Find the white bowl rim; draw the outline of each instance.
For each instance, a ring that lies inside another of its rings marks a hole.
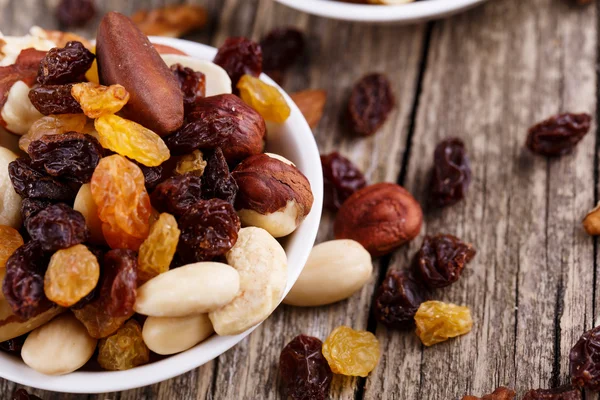
[[[215,335],[191,349],[156,362],[125,371],[77,371],[63,376],[50,376],[39,373],[26,366],[19,358],[0,353],[0,377],[24,385],[51,391],[73,393],[104,393],[138,388],[166,380],[190,371],[212,360],[227,351],[256,329],[258,325],[241,334],[233,336],[219,336]],[[261,79],[279,88],[291,109],[291,115],[285,124],[293,127],[294,135],[289,139],[296,149],[301,142],[303,159],[293,160],[310,181],[314,197],[314,203],[310,213],[284,246],[288,257],[288,282],[284,295],[288,293],[304,266],[317,235],[322,209],[323,186],[321,165],[317,145],[311,130],[298,108],[288,95],[272,80],[263,73]],[[160,37],[150,37],[152,42],[168,45],[181,50],[194,57],[211,60],[216,52],[215,48],[186,40]]]
[[[347,3],[340,1],[318,0],[275,0],[289,7],[311,14],[328,18],[349,21],[383,23],[396,22],[401,23],[418,22],[436,18],[441,18],[467,9],[488,0],[429,0],[397,5],[372,5]]]

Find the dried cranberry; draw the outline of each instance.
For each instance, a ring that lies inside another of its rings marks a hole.
[[[28,96],[31,102],[38,111],[44,115],[57,114],[75,114],[82,113],[82,110],[78,102],[72,97],[71,92],[72,84],[65,84],[63,85],[44,85],[35,87],[30,90]]]
[[[452,138],[441,141],[436,147],[434,154],[434,163],[431,184],[431,202],[435,205],[441,207],[452,205],[464,198],[471,182],[471,172],[469,160],[467,156],[464,143],[459,138]]]
[[[184,108],[186,115],[190,110],[198,98],[205,97],[206,85],[206,76],[201,72],[195,71],[191,68],[185,67],[180,64],[173,64],[170,68],[177,80],[183,93],[184,104]]]
[[[326,155],[321,155],[321,161],[323,170],[324,184],[324,205],[331,210],[335,211],[340,207],[343,202],[355,192],[365,187],[366,183],[365,177],[359,169],[349,160],[341,155],[337,151]]]
[[[550,118],[533,126],[529,129],[527,138],[526,145],[532,152],[547,156],[559,156],[571,152],[589,131],[591,122],[591,115],[584,113],[580,114],[564,113]]]
[[[411,327],[414,322],[414,316],[419,307],[427,298],[425,289],[419,284],[410,271],[390,269],[377,291],[374,304],[374,314],[377,320],[388,327],[399,328]]]
[[[225,69],[232,81],[232,87],[236,88],[239,79],[245,74],[257,77],[262,73],[262,51],[260,45],[253,41],[244,37],[231,37],[226,39],[222,46],[218,50],[213,62]]]
[[[75,41],[71,41],[66,44],[64,48],[54,48],[50,50],[42,60],[39,67],[37,81],[41,85],[56,85],[76,82],[81,81],[83,76],[90,68],[96,56],[84,47],[81,42]]]
[[[348,106],[348,110],[351,126],[354,131],[361,135],[373,135],[384,123],[395,104],[395,98],[392,92],[391,86],[388,80],[384,75],[375,73],[364,76],[361,80],[356,83],[351,94]]]
[[[278,28],[271,31],[259,42],[263,53],[263,70],[270,75],[273,72],[283,72],[295,63],[298,58],[303,54],[305,46],[305,42],[303,33],[294,28],[289,27],[287,28]]]
[[[85,25],[88,22],[96,15],[96,8],[93,0],[61,0],[56,10],[56,16],[58,20],[63,26],[70,27],[77,27]]]
[[[73,200],[77,193],[78,188],[72,185],[49,176],[35,169],[31,164],[31,160],[27,158],[21,157],[9,164],[9,175],[14,188],[17,193],[23,197],[56,200]]]
[[[181,216],[202,199],[202,185],[201,187],[202,178],[192,174],[187,174],[183,175],[178,175],[168,178],[157,186],[151,195],[151,201],[153,206],[160,212],[167,212],[176,216]]]
[[[78,244],[85,242],[89,236],[89,230],[87,229],[85,219],[81,213],[64,204],[60,203],[48,206],[33,216],[28,219],[26,227],[29,234],[33,240],[38,241],[44,251],[53,252],[60,249],[65,249]]]
[[[233,205],[235,200],[238,189],[238,185],[231,175],[226,161],[220,148],[216,148],[212,155],[207,160],[207,165],[202,176],[202,194],[204,199],[218,198],[226,201]]]
[[[600,391],[600,325],[583,334],[571,350],[569,355],[570,363],[570,374],[573,385],[595,391]]]

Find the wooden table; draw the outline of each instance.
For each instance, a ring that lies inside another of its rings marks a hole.
[[[367,379],[334,377],[331,399],[455,400],[466,394],[482,395],[503,384],[516,388],[520,394],[531,388],[554,386],[568,382],[568,352],[582,332],[594,326],[598,305],[597,243],[583,231],[580,220],[598,199],[599,149],[595,126],[572,155],[552,160],[530,154],[523,146],[528,126],[561,111],[587,112],[597,117],[598,3],[584,8],[570,5],[570,0],[493,0],[463,15],[428,24],[408,26],[373,26],[332,21],[298,13],[268,0],[204,0],[212,18],[205,30],[188,38],[219,47],[227,36],[243,35],[258,39],[274,26],[293,25],[307,33],[308,50],[301,62],[288,73],[284,87],[289,91],[321,87],[329,92],[325,114],[315,132],[322,154],[337,149],[361,167],[371,182],[388,181],[401,183],[425,205],[433,150],[439,139],[455,135],[465,140],[472,163],[473,181],[466,200],[443,210],[426,209],[422,234],[451,233],[473,243],[479,252],[458,283],[434,295],[441,300],[468,305],[476,322],[470,335],[425,349],[412,332],[389,331],[375,322],[369,313],[374,291],[388,268],[404,268],[422,240],[417,240],[376,262],[373,280],[350,299],[327,307],[305,309],[282,306],[248,338],[213,362],[172,380],[131,391],[102,395],[66,395],[32,390],[44,399],[279,399],[277,362],[281,348],[300,332],[324,338],[339,324],[373,331],[381,341],[382,359]],[[380,133],[367,139],[352,137],[340,122],[351,85],[366,72],[383,71],[392,81],[398,104]],[[24,34],[32,23],[49,28],[57,27],[50,10],[57,2],[49,0],[0,0],[0,27],[5,34]],[[160,5],[163,1],[127,0],[102,0],[101,11],[116,10],[131,14],[138,6]],[[332,216],[325,214],[318,241],[332,238]],[[1,399],[7,399],[17,386],[4,380],[0,384]],[[93,23],[81,32],[93,36]]]

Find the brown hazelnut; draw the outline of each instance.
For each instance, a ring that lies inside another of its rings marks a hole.
[[[415,238],[420,232],[423,217],[420,205],[410,193],[401,186],[391,183],[378,183],[364,188],[356,192],[344,202],[338,212],[334,226],[335,239],[352,239],[362,244],[374,257],[387,254],[403,244]]]
[[[600,235],[600,201],[598,205],[587,214],[583,221],[584,228],[589,235]]]
[[[249,157],[242,162],[233,170],[232,174],[239,188],[236,199],[235,206],[243,225],[248,226],[255,226],[265,229],[274,237],[283,237],[294,231],[310,211],[314,200],[309,181],[291,162],[283,157],[266,153]]]

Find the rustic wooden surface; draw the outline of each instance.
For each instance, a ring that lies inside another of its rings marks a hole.
[[[361,166],[371,182],[385,181],[400,182],[425,205],[433,149],[440,138],[460,136],[467,145],[473,169],[473,181],[466,201],[441,211],[426,208],[423,234],[452,233],[475,244],[478,254],[458,283],[435,294],[436,298],[470,306],[476,324],[470,335],[425,349],[412,332],[388,331],[369,317],[374,289],[388,268],[405,268],[421,239],[377,261],[373,280],[349,300],[327,307],[305,309],[282,306],[246,340],[211,363],[170,381],[131,391],[101,395],[70,395],[31,390],[45,400],[73,399],[279,399],[277,364],[280,348],[301,332],[325,338],[334,327],[344,324],[374,332],[381,342],[382,360],[367,379],[334,378],[331,399],[456,400],[467,394],[484,394],[503,384],[516,388],[520,394],[531,388],[554,386],[568,382],[568,352],[581,333],[594,325],[598,305],[597,244],[582,231],[580,220],[598,199],[599,152],[595,127],[572,155],[552,160],[531,155],[523,146],[526,130],[534,122],[561,111],[589,112],[597,117],[598,2],[585,8],[572,6],[570,0],[493,0],[467,13],[442,21],[405,27],[360,25],[321,19],[292,11],[269,0],[196,0],[211,12],[210,24],[203,31],[186,38],[217,46],[229,35],[244,35],[257,39],[274,26],[293,25],[306,32],[309,51],[286,76],[285,89],[323,88],[329,93],[324,117],[315,132],[322,154],[337,149]],[[396,109],[380,133],[368,139],[351,138],[341,121],[350,85],[363,74],[375,71],[384,72],[391,78],[397,98]],[[24,34],[32,23],[49,28],[57,27],[51,11],[57,1],[25,0],[0,0],[0,28],[4,34]],[[165,4],[161,1],[130,0],[100,0],[102,11],[115,10],[130,14],[137,8]],[[331,215],[324,215],[318,241],[332,238]],[[9,398],[17,385],[0,379],[0,399]],[[94,36],[92,27],[78,32]],[[594,394],[587,393],[586,399],[598,399]]]

